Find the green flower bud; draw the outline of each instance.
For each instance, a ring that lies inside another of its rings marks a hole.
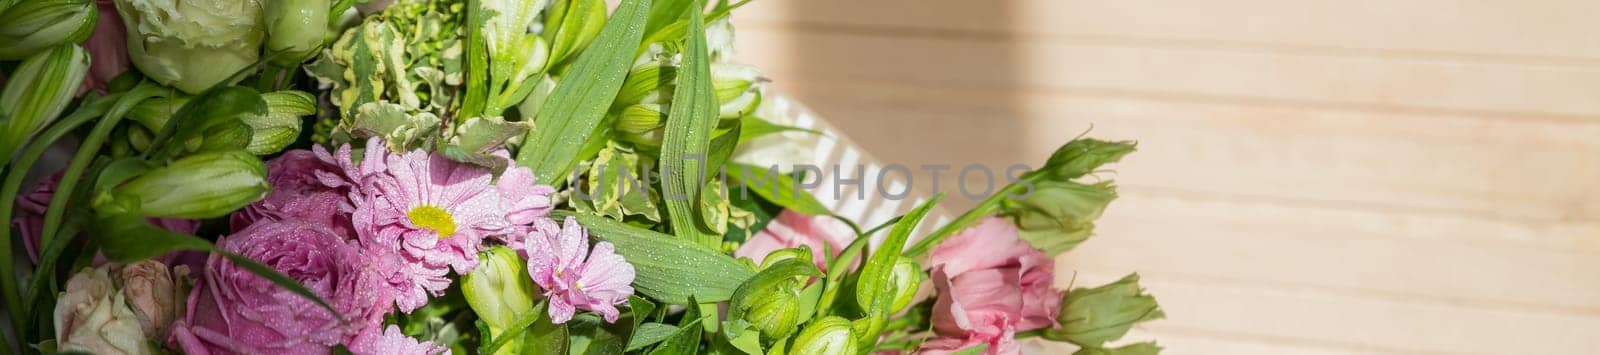
[[[768,254],[761,262],[761,267],[766,268],[784,260],[795,259],[805,261],[810,261],[813,257],[812,253],[808,246],[802,245],[795,248],[788,248],[776,250]]]
[[[512,327],[517,319],[531,311],[535,301],[535,290],[525,264],[515,251],[502,246],[497,246],[479,253],[480,265],[462,279],[462,292],[468,304],[477,315],[488,325],[493,333]]]
[[[120,192],[138,198],[140,202],[140,214],[149,217],[171,217],[199,219],[221,217],[261,198],[269,191],[263,162],[255,156],[241,150],[232,151],[200,153],[179,159],[163,167],[146,172],[119,187]]]
[[[671,97],[670,91],[664,94],[660,93],[664,88],[668,89],[675,78],[676,67],[665,65],[655,60],[650,60],[633,68],[624,81],[614,102],[613,107],[637,104],[647,102],[646,98],[651,98],[650,103],[659,103],[661,97]]]
[[[168,120],[190,101],[189,97],[161,97],[148,99],[138,102],[124,117],[138,123],[146,129],[152,132],[159,132],[164,126]]]
[[[898,312],[912,303],[925,276],[920,266],[915,262],[906,258],[899,258],[891,271],[889,284],[894,285],[896,292],[891,305],[891,313]]]
[[[781,339],[794,332],[795,328],[801,320],[799,316],[799,302],[802,285],[798,280],[790,279],[779,282],[774,288],[760,291],[744,304],[749,307],[742,317],[760,332],[765,339]]]
[[[266,0],[264,18],[267,38],[265,44],[268,53],[284,53],[272,59],[274,63],[282,65],[295,65],[315,54],[321,48],[328,31],[328,18],[331,5],[329,0]]]
[[[23,61],[6,81],[4,91],[0,93],[0,161],[7,161],[24,142],[56,119],[72,99],[89,68],[89,56],[83,48],[75,45],[66,45],[39,52]],[[30,6],[24,4],[16,7]]]
[[[797,336],[789,353],[799,355],[826,354],[855,354],[857,350],[850,321],[836,316],[829,316],[809,323]]]
[[[711,73],[714,90],[719,102],[727,103],[751,92],[754,85],[765,80],[761,71],[755,66],[738,64],[716,63],[711,65]]]
[[[98,17],[96,3],[91,0],[29,0],[20,2],[0,12],[0,32],[0,60],[20,60],[32,56],[40,51],[57,45],[81,43],[87,39],[94,31]]]
[[[1071,249],[1089,238],[1093,231],[1094,221],[1100,217],[1104,210],[1116,196],[1115,188],[1110,181],[1091,185],[1059,180],[1045,180],[1034,183],[1034,189],[1026,198],[1019,200],[1008,199],[1003,201],[1002,208],[1012,217],[1020,232],[1019,236],[1051,257]]]
[[[1065,295],[1058,318],[1059,326],[1045,331],[1043,335],[1047,339],[1070,342],[1085,347],[1097,348],[1108,342],[1119,339],[1134,325],[1141,322],[1164,318],[1164,314],[1153,296],[1144,293],[1144,289],[1138,284],[1139,278],[1138,274],[1131,274],[1116,282],[1099,287],[1073,289]]]
[[[313,96],[304,92],[288,90],[262,94],[262,98],[267,104],[267,115],[241,115],[242,122],[251,128],[251,135],[246,150],[253,154],[264,155],[276,153],[294,142],[300,134],[303,116],[316,114],[316,102]]]
[[[1052,155],[1047,161],[1045,167],[1040,170],[1058,179],[1074,179],[1090,173],[1102,165],[1119,161],[1123,156],[1136,150],[1136,143],[1131,141],[1110,142],[1084,138],[1071,141],[1059,148]]]
[[[738,119],[754,112],[759,106],[762,100],[761,92],[752,90],[744,93],[736,97],[729,101],[722,101],[719,105],[719,118],[723,120],[729,120]]]
[[[640,146],[653,149],[658,147],[663,143],[664,122],[667,110],[663,105],[655,104],[636,104],[623,109],[614,126],[618,139]]]

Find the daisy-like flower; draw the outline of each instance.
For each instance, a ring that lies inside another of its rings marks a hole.
[[[533,171],[527,167],[513,166],[502,173],[496,182],[496,188],[507,201],[508,207],[506,218],[509,223],[517,225],[528,225],[547,216],[553,207],[549,195],[555,192],[552,186],[544,185],[537,185]],[[495,155],[505,157],[503,151]]]
[[[407,264],[414,285],[437,295],[448,285],[445,275],[450,268],[462,275],[470,272],[477,264],[476,255],[482,248],[483,238],[507,229],[505,201],[491,183],[492,177],[487,169],[453,161],[420,150],[401,154],[391,154],[369,145],[363,164],[378,159],[384,159],[384,172],[371,175],[369,181],[363,183],[356,179],[362,188],[351,196],[355,211],[351,217],[364,247],[396,249]],[[370,171],[356,167],[357,172]]]
[[[390,325],[386,328],[371,328],[363,331],[352,340],[349,349],[351,353],[360,355],[371,354],[416,355],[426,355],[446,353],[448,349],[427,341],[421,341],[408,337],[402,333],[398,326]]]
[[[586,230],[569,216],[558,233],[537,229],[525,238],[529,272],[535,283],[545,290],[544,295],[549,298],[548,312],[553,322],[559,324],[571,320],[577,308],[599,313],[608,322],[616,322],[619,312],[615,305],[626,301],[634,291],[630,285],[635,276],[635,268],[614,251],[614,246],[608,242],[599,242],[590,251]]]

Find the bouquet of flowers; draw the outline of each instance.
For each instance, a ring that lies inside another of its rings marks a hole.
[[[1137,323],[1164,316],[1133,275],[1112,284],[1064,291],[1054,287],[1053,258],[1088,238],[1100,213],[1115,196],[1113,183],[1093,175],[1135,149],[1132,143],[1078,138],[964,214],[924,235],[912,235],[939,197],[881,225],[863,226],[834,214],[796,186],[807,174],[740,152],[763,137],[803,130],[762,115],[765,78],[757,68],[731,63],[731,13],[745,2],[677,0],[572,0],[0,0],[0,202],[0,242],[0,289],[6,317],[4,344],[10,353],[374,354],[713,353],[725,354],[1018,353],[1023,339],[1071,342],[1084,354],[1151,354],[1155,343],[1112,344]]]

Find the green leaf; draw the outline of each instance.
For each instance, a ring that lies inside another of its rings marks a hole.
[[[673,304],[688,304],[690,296],[708,302],[728,301],[740,283],[753,276],[754,272],[729,256],[680,239],[599,216],[587,215],[575,215],[570,212],[556,211],[551,214],[556,218],[572,217],[587,229],[592,239],[613,243],[618,254],[635,267],[636,275],[633,285],[639,293],[663,302]]]
[[[750,165],[733,163],[728,165],[727,172],[729,179],[741,183],[739,194],[742,198],[752,192],[763,199],[788,209],[807,215],[826,215],[832,213],[808,192],[799,188],[798,184],[792,176],[778,173],[774,167],[766,169]]]
[[[600,317],[592,313],[581,313],[566,323],[569,337],[568,355],[579,355],[619,354],[624,352],[633,333],[633,320],[619,318],[617,322],[608,324]],[[630,313],[625,313],[624,318],[638,317]]]
[[[742,144],[756,138],[768,135],[791,131],[805,132],[813,134],[822,135],[819,131],[791,126],[775,124],[750,114],[740,119],[742,128],[739,137],[738,142]]]
[[[746,328],[737,333],[739,334],[727,340],[733,347],[750,355],[763,355],[764,353],[759,337],[760,333],[753,328]]]
[[[567,76],[562,79],[535,117],[535,130],[528,135],[517,156],[517,165],[533,168],[539,184],[556,186],[565,179],[577,162],[583,159],[577,155],[597,127],[614,99],[634,59],[634,53],[643,31],[646,11],[652,0],[624,0],[604,27],[592,45],[580,54]]]
[[[1072,354],[1074,355],[1158,355],[1163,348],[1153,342],[1139,342],[1115,348],[1105,348],[1085,347]]]
[[[606,2],[599,0],[558,0],[546,20],[545,32],[546,40],[551,46],[550,57],[543,69],[548,70],[561,62],[573,53],[579,53],[594,40],[606,22],[605,13]]]
[[[897,222],[878,249],[871,254],[863,267],[856,285],[856,300],[861,309],[866,311],[866,315],[869,325],[866,332],[857,335],[863,344],[870,344],[876,340],[893,311],[892,304],[897,293],[892,278],[893,269],[901,256],[901,251],[914,228],[942,198],[942,193],[910,211]]]
[[[678,326],[679,330],[662,342],[648,354],[655,355],[685,355],[698,353],[702,332],[704,327],[698,324],[709,320],[714,321],[716,315],[702,316],[695,297],[691,296],[686,302],[691,306],[686,309],[685,313]]]
[[[503,347],[515,341],[519,346],[518,350],[523,353],[536,354],[566,354],[568,346],[568,332],[565,324],[552,324],[546,316],[548,301],[541,301],[528,313],[519,318],[515,323],[493,339],[486,339],[477,351],[481,354],[496,354]]]
[[[682,65],[675,79],[676,86],[665,129],[660,162],[669,221],[675,235],[711,248],[720,246],[721,236],[699,228],[694,208],[695,198],[704,182],[711,136],[718,121],[719,110],[712,84],[702,15],[697,7],[691,6],[687,11],[689,25]],[[698,165],[689,165],[694,160]]]
[[[679,332],[679,328],[672,325],[652,322],[640,324],[628,342],[625,352],[630,352],[641,349],[648,346],[656,344]]]

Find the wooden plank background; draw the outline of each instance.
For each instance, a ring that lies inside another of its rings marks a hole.
[[[1038,164],[1060,143],[1088,130],[1096,137],[1140,140],[1140,150],[1105,176],[1119,182],[1122,196],[1105,215],[1096,238],[1059,259],[1059,283],[1100,284],[1137,270],[1168,310],[1169,319],[1138,328],[1133,339],[1157,339],[1173,354],[1497,353],[1502,354],[1600,354],[1600,35],[1600,1],[1312,0],[757,0],[735,13],[739,60],[764,67],[780,91],[809,106],[886,164]],[[956,198],[947,206],[959,211],[973,203]],[[958,196],[947,171],[943,190]],[[1045,352],[1071,352],[1065,345]]]

